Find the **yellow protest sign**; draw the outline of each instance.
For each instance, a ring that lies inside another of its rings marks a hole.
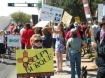
[[[28,77],[26,78],[30,77],[41,76],[54,75],[54,68],[53,53],[53,49],[52,48],[48,48],[46,49],[33,49],[21,50],[17,50],[16,53],[16,61],[17,73],[17,77]]]
[[[80,23],[80,18],[79,17],[75,17],[75,22]]]
[[[65,11],[63,17],[62,18],[62,22],[68,26],[69,26],[72,19],[72,16],[68,13]]]

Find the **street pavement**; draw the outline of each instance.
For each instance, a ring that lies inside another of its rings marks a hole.
[[[16,71],[15,60],[12,60],[6,59],[7,64],[0,64],[0,78],[16,78]],[[81,61],[82,61],[82,66],[87,66],[88,73],[88,77],[86,78],[96,78],[96,72],[97,74],[96,70],[96,66],[94,62],[93,62],[89,59],[85,57],[83,57]],[[63,72],[59,73],[55,73],[53,77],[52,75],[51,78],[70,78],[71,76],[70,71],[70,67],[68,66],[67,65],[65,61],[66,60],[65,55],[64,53],[63,55],[63,62],[64,60],[63,65]],[[54,70],[58,69],[56,67],[56,62],[54,65]],[[54,60],[55,62],[55,58],[54,56]],[[14,56],[15,58],[15,55]]]
[[[13,71],[13,67],[14,69],[16,65],[15,60],[15,54],[13,52],[11,60],[9,58],[8,60],[8,56],[7,54],[5,60],[4,58],[5,63],[0,63],[0,78],[7,78],[10,72]],[[0,60],[1,62],[1,57]]]

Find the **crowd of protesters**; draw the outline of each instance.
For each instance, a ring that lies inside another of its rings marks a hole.
[[[10,32],[8,33],[16,35],[20,35],[21,39],[21,49],[31,49],[46,48],[50,48],[52,47],[54,51],[55,57],[56,55],[57,70],[56,72],[58,73],[63,71],[62,66],[63,62],[63,58],[62,55],[65,51],[66,54],[66,57],[68,57],[70,61],[71,71],[71,78],[75,78],[75,67],[76,65],[76,69],[78,78],[80,78],[81,74],[81,55],[82,49],[86,48],[87,49],[91,47],[89,47],[90,45],[92,40],[91,39],[91,35],[92,37],[90,26],[85,22],[80,23],[80,24],[76,22],[72,23],[71,22],[69,26],[65,26],[62,21],[60,24],[57,24],[52,21],[51,22],[51,26],[47,26],[43,28],[33,28],[34,25],[29,24],[31,23],[23,24],[18,25],[20,26],[15,26],[13,23],[10,27]],[[98,67],[98,71],[97,78],[104,78],[105,76],[105,54],[102,49],[102,51],[97,47],[103,46],[104,48],[104,39],[105,33],[104,35],[105,29],[105,17],[103,17],[102,22],[100,25],[97,20],[94,21],[94,25],[92,27],[94,37],[95,41],[93,41],[92,46],[94,48],[96,48],[98,58],[97,56],[97,58],[96,62]],[[3,43],[0,43],[0,54],[2,54],[2,58],[1,62],[5,61],[3,60],[5,56],[6,51],[5,46]],[[2,32],[1,30],[0,35],[4,35],[3,30]],[[50,78],[50,76],[45,76],[44,78]],[[43,77],[36,77],[38,78],[42,78]]]

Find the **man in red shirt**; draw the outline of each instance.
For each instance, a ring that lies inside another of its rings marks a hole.
[[[25,27],[26,28],[23,32],[21,37],[24,39],[26,48],[29,49],[31,49],[30,38],[31,38],[33,34],[35,34],[33,29],[32,31],[32,29],[30,25],[31,24],[26,24]]]
[[[10,27],[10,34],[13,34],[13,31],[15,27],[13,23]]]

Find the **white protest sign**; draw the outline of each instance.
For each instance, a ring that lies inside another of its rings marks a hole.
[[[4,43],[4,39],[3,36],[0,36],[0,43]]]
[[[20,35],[7,35],[7,46],[12,47],[20,47]]]
[[[43,28],[44,27],[50,23],[50,21],[41,21],[37,23],[33,28],[39,27]]]
[[[61,21],[63,10],[62,8],[55,7],[47,5],[43,5],[42,10],[41,8],[40,19],[48,21],[54,20],[55,23],[60,23]]]
[[[103,4],[103,16],[105,16],[105,1]]]
[[[98,4],[98,22],[102,22],[103,14],[103,4]]]

